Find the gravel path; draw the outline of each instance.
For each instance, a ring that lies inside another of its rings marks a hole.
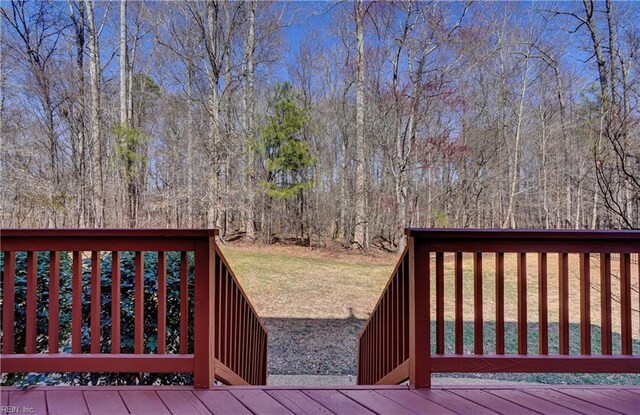
[[[363,320],[353,318],[347,319],[304,319],[282,318],[264,318],[269,335],[268,356],[268,374],[273,375],[356,375],[356,342],[359,331],[364,324]]]

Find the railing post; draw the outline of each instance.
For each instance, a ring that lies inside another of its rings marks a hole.
[[[410,236],[408,240],[409,254],[409,385],[413,388],[430,388],[431,384],[430,309],[430,258],[428,249],[423,245],[415,243],[415,238]]]
[[[215,271],[215,234],[205,238],[197,238],[195,246],[195,294],[194,317],[194,365],[193,369],[194,387],[198,389],[207,389],[213,386],[215,377],[214,369],[215,365],[214,352],[214,311],[215,285],[214,281]]]

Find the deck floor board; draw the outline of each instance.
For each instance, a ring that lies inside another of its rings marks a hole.
[[[369,410],[338,391],[339,390],[305,390],[304,393],[331,411],[336,414],[355,415],[359,414],[364,415],[375,414]]]
[[[293,413],[275,399],[267,394],[264,390],[256,389],[243,389],[239,390],[235,389],[231,389],[231,393],[248,408],[254,413],[257,413],[273,415],[289,415]]]
[[[106,415],[112,414],[114,415],[125,414],[129,412],[123,401],[120,395],[117,391],[102,391],[98,390],[96,391],[85,391],[84,396],[90,413],[100,413]]]
[[[189,387],[151,386],[93,387],[39,386],[23,391],[9,386],[1,389],[2,404],[6,412],[18,407],[20,412],[74,415],[81,414],[230,414],[336,414],[340,415],[403,414],[520,414],[575,414],[612,415],[640,413],[640,386],[607,387],[587,385],[582,386],[522,385],[487,386],[473,385],[438,386],[431,389],[412,390],[405,385],[399,386],[297,387],[275,386],[219,387],[209,390],[194,390]]]
[[[252,414],[248,409],[229,392],[224,390],[198,390],[193,392],[199,400],[203,403],[212,414],[225,414],[248,415]]]
[[[18,413],[41,414],[47,414],[47,407],[45,393],[44,391],[39,392],[35,391],[34,392],[24,391],[15,391],[11,393],[8,405],[12,407],[18,407]],[[1,411],[6,413],[9,411]]]
[[[55,390],[46,391],[47,409],[49,415],[67,415],[71,414],[78,415],[86,415],[90,414],[82,391],[71,388],[68,389],[60,388],[60,390]]]
[[[209,415],[211,413],[201,401],[196,396],[192,391],[168,391],[158,390],[158,394],[171,413],[175,414],[192,415]]]
[[[535,415],[541,413],[530,409],[530,408],[514,403],[498,394],[493,393],[481,390],[474,390],[464,389],[451,391],[454,394],[485,407],[490,408],[501,414],[510,414],[517,413],[520,415]]]
[[[477,403],[445,390],[444,391],[436,390],[414,390],[413,392],[427,399],[446,407],[451,410],[462,415],[466,413],[480,415],[487,415],[498,414],[497,411],[487,408]]]
[[[414,414],[414,412],[397,402],[387,398],[380,394],[379,394],[372,390],[346,390],[341,392],[361,405],[379,414],[384,414],[391,413],[399,415],[405,415]]]
[[[422,397],[408,390],[377,390],[376,392],[400,404],[417,413],[432,413],[442,415],[455,415],[456,413],[443,406]]]
[[[534,389],[532,390],[524,390],[524,392],[530,395],[555,402],[565,408],[585,414],[616,415],[619,413],[575,397],[567,395],[555,390],[549,389]]]
[[[640,398],[636,405],[620,400],[612,394],[607,392],[606,390],[602,390],[602,392],[598,392],[593,390],[581,389],[562,389],[561,392],[567,395],[573,396],[586,401],[595,403],[600,406],[614,410],[621,413],[627,414],[638,413],[640,406]]]
[[[530,395],[518,390],[495,390],[489,392],[490,394],[501,398],[510,402],[514,405],[527,408],[531,413],[536,412],[550,415],[554,414],[559,415],[569,415],[580,414],[580,412],[561,406],[542,397]]]
[[[277,390],[272,391],[267,391],[267,393],[295,414],[302,415],[325,414],[331,414],[333,413],[300,391],[292,390],[287,391]]]
[[[121,390],[119,393],[130,413],[138,415],[170,415],[171,413],[154,390]]]

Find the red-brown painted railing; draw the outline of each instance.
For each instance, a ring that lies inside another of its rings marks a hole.
[[[631,254],[640,252],[640,231],[563,231],[519,230],[407,229],[408,244],[358,340],[358,384],[396,384],[408,380],[412,387],[430,387],[432,372],[449,372],[640,373],[640,355],[633,355]],[[580,347],[579,354],[570,354],[569,313],[569,254],[579,254],[579,283]],[[538,264],[538,353],[528,354],[527,261],[535,253]],[[473,315],[473,353],[463,355],[463,253],[471,253],[473,257]],[[483,318],[483,253],[492,253],[495,258],[495,333],[485,333]],[[548,286],[554,282],[549,279],[548,260],[550,255],[558,255],[558,354],[549,355]],[[591,343],[591,259],[600,260],[601,354],[593,356]],[[455,309],[453,347],[445,347],[445,293],[445,253],[453,259],[452,275],[454,288],[452,305]],[[505,303],[516,307],[517,354],[505,354]],[[505,298],[505,253],[516,253],[517,296]],[[614,355],[612,317],[612,297],[619,297],[620,307],[620,353]],[[612,293],[611,254],[619,255],[619,293]],[[435,344],[431,343],[431,298],[435,296]],[[484,338],[495,335],[495,349],[486,354]],[[435,293],[431,292],[431,277],[435,277]],[[640,266],[638,266],[638,283],[640,288]]]
[[[3,298],[1,372],[6,373],[29,372],[110,372],[192,373],[195,388],[210,388],[216,379],[231,385],[266,384],[267,366],[267,332],[215,241],[216,230],[34,230],[0,230],[0,250],[4,251]],[[121,353],[120,254],[123,250],[135,252],[134,315],[134,353]],[[179,354],[168,354],[166,349],[167,283],[167,251],[180,251],[180,309]],[[157,349],[154,354],[144,352],[144,251],[158,251],[158,257],[157,294]],[[72,252],[71,353],[59,353],[60,281],[60,251]],[[16,251],[27,254],[26,277],[26,344],[24,350],[14,350]],[[48,333],[38,333],[36,320],[37,294],[37,255],[38,251],[48,251],[50,275],[48,313]],[[102,252],[112,252],[111,339],[101,338],[100,261]],[[90,353],[82,353],[82,254],[91,252]],[[195,260],[193,298],[189,298],[188,252],[193,252]],[[36,352],[37,336],[48,336],[48,350]],[[110,343],[110,353],[101,353],[102,342]],[[188,325],[193,317],[193,340],[188,337]],[[194,316],[189,316],[189,300],[194,304]]]

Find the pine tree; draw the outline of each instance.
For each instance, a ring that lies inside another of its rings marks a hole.
[[[265,178],[261,184],[264,191],[268,196],[281,200],[288,200],[299,195],[312,186],[312,181],[307,178],[307,171],[317,163],[317,157],[311,154],[310,146],[301,139],[302,130],[308,120],[307,111],[298,104],[298,96],[290,84],[285,83],[276,87],[274,95],[269,102],[269,113],[266,122],[260,130],[259,141],[257,149],[265,162]]]

